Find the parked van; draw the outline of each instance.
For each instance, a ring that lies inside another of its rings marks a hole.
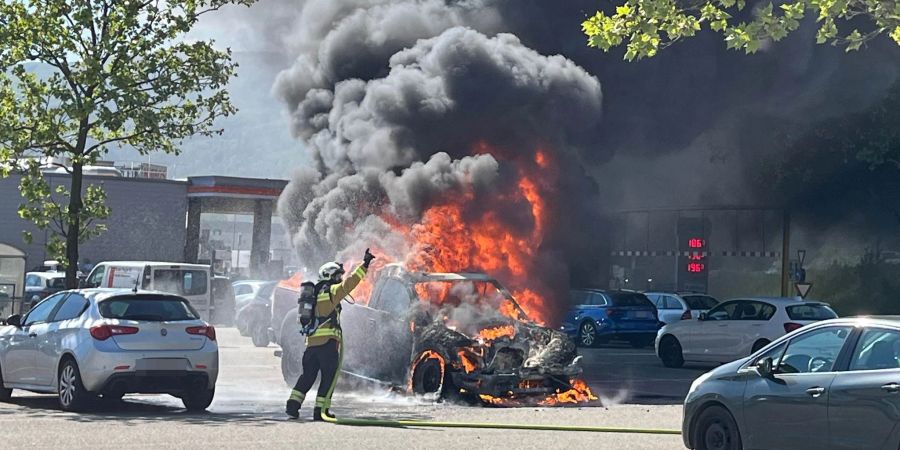
[[[186,298],[205,320],[210,320],[213,307],[211,299],[211,277],[209,265],[191,264],[166,262],[130,261],[101,262],[94,267],[82,287],[93,288],[136,288],[146,290],[152,290],[175,294]]]

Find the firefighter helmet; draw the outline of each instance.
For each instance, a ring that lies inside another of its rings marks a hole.
[[[328,262],[320,267],[318,274],[320,281],[324,281],[328,280],[337,281],[342,274],[343,276],[344,272],[343,265],[339,263],[335,262]]]

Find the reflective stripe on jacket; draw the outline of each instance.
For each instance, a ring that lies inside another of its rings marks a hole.
[[[340,283],[330,285],[328,290],[318,294],[316,302],[316,315],[321,318],[319,326],[314,332],[307,337],[307,347],[323,345],[333,338],[340,343],[342,339],[340,324],[341,300],[349,295],[358,284],[362,281],[366,274],[366,270],[361,264]],[[328,317],[334,314],[332,318]]]

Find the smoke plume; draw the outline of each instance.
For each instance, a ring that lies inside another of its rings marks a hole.
[[[287,30],[278,39],[294,62],[279,74],[273,90],[288,108],[292,133],[308,145],[314,164],[297,172],[278,204],[305,266],[336,258],[352,261],[368,246],[386,253],[392,261],[436,263],[447,251],[419,238],[443,226],[474,237],[459,247],[484,255],[449,269],[490,271],[506,284],[532,290],[554,302],[562,301],[568,282],[604,284],[602,212],[617,209],[708,204],[778,205],[785,195],[751,188],[768,174],[763,163],[776,157],[783,135],[797,135],[819,121],[866,108],[879,99],[900,74],[896,46],[876,43],[855,55],[814,44],[815,23],[805,23],[796,34],[752,57],[726,50],[719,34],[707,33],[667,49],[654,59],[630,64],[621,63],[621,53],[604,54],[586,47],[577,24],[601,4],[587,0],[565,2],[482,0],[310,0],[300,3],[266,0],[282,19],[272,30]],[[497,238],[499,257],[512,262],[502,271],[477,238],[503,229],[519,239],[519,250],[508,248]],[[446,218],[458,215],[465,226],[454,229]],[[518,268],[522,257],[532,262]]]

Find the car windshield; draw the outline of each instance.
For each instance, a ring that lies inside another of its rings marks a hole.
[[[829,307],[823,304],[801,304],[803,305],[790,306],[786,308],[787,314],[791,320],[801,320],[818,321],[836,318],[837,314]]]
[[[686,295],[682,297],[688,305],[689,308],[693,310],[708,310],[716,306],[719,302],[714,298],[709,296],[701,295]]]
[[[125,320],[156,321],[182,321],[199,319],[199,315],[185,299],[172,296],[140,295],[134,296],[114,297],[103,301],[98,304],[100,315],[105,318]]]
[[[645,295],[639,293],[619,292],[613,292],[606,294],[611,298],[613,306],[634,307],[652,307],[653,305]]]

